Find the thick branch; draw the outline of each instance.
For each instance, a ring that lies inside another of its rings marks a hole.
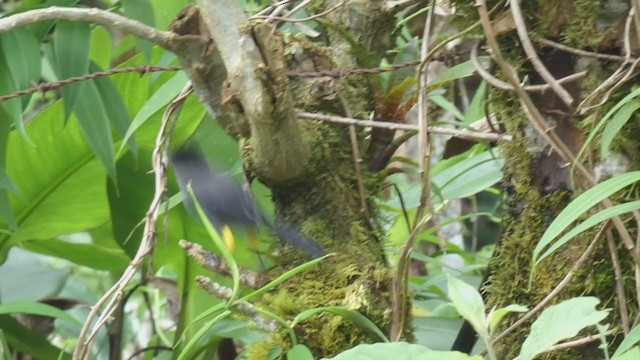
[[[63,20],[92,23],[119,30],[153,42],[167,48],[174,36],[171,32],[162,31],[109,11],[92,8],[87,9],[79,8],[54,7],[50,7],[23,12],[0,19],[0,33],[6,32],[21,27],[39,22],[57,20]]]
[[[253,164],[260,176],[269,180],[280,182],[298,178],[302,175],[310,155],[309,146],[302,137],[293,107],[293,98],[288,87],[287,67],[284,58],[283,42],[270,25],[265,24],[254,28],[249,27],[247,19],[235,0],[222,0],[212,1],[198,0],[198,4],[201,14],[225,65],[231,90],[240,103],[250,126],[254,153]]]

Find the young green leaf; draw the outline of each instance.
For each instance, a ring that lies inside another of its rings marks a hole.
[[[595,306],[600,303],[600,299],[593,297],[579,297],[566,300],[558,304],[550,306],[542,312],[532,325],[530,333],[523,343],[520,353],[520,360],[531,360],[536,356],[562,340],[571,338],[575,336],[583,329],[589,326],[594,326],[607,317],[609,310],[596,310]]]
[[[470,322],[478,333],[486,333],[487,331],[485,311],[484,303],[481,296],[475,288],[465,282],[450,275],[447,277],[448,291],[448,295],[459,314],[466,320]]]

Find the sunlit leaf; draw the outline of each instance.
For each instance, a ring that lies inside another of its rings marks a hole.
[[[102,27],[95,27],[91,32],[90,48],[89,53],[89,57],[91,61],[98,65],[99,68],[103,69],[107,69],[111,68],[111,52],[112,48],[111,43],[112,41],[110,32],[106,29]]]
[[[520,353],[520,360],[531,360],[536,356],[562,340],[571,338],[575,336],[583,329],[589,326],[594,326],[607,317],[609,311],[602,311],[595,308],[600,302],[599,298],[591,297],[579,297],[566,300],[556,305],[550,306],[544,310],[531,326],[530,333],[523,343]]]
[[[484,303],[481,296],[475,288],[463,281],[452,276],[448,276],[447,280],[449,297],[459,314],[472,325],[475,330],[482,336],[487,334],[487,327]]]
[[[20,189],[20,196],[9,195],[12,208],[20,228],[15,235],[15,240],[44,239],[53,238],[62,234],[84,231],[104,223],[108,218],[108,212],[105,185],[105,171],[96,160],[77,122],[73,121],[64,126],[63,119],[62,104],[58,102],[38,114],[28,126],[29,135],[37,146],[32,146],[16,133],[10,134],[8,144],[7,173]],[[5,253],[10,236],[0,234],[0,253]],[[36,168],[38,176],[33,175]]]

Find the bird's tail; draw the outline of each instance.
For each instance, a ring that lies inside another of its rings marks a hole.
[[[326,252],[312,241],[305,237],[293,228],[285,224],[281,223],[275,226],[272,226],[277,236],[291,245],[298,248],[304,250],[315,257],[319,257],[325,255]]]

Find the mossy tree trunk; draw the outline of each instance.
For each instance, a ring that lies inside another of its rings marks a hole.
[[[638,312],[635,290],[633,263],[614,226],[610,226],[604,231],[587,231],[556,251],[537,267],[529,287],[533,249],[548,226],[573,198],[590,186],[580,185],[579,175],[571,176],[572,166],[558,154],[535,128],[516,93],[494,88],[489,97],[500,123],[508,133],[514,136],[514,142],[501,144],[506,163],[506,175],[503,185],[508,200],[503,233],[490,264],[490,275],[483,288],[488,308],[518,303],[533,308],[551,292],[570,271],[575,273],[573,278],[549,304],[577,296],[594,296],[601,299],[601,307],[613,309],[606,321],[622,339],[623,323],[632,324]],[[614,82],[602,89],[597,88],[619,68],[629,70],[623,61],[595,57],[559,49],[540,39],[547,39],[575,49],[618,55],[624,55],[625,33],[634,51],[637,47],[637,36],[633,26],[625,32],[625,21],[632,5],[626,1],[572,0],[521,1],[528,34],[542,63],[556,80],[585,70],[588,74],[581,80],[561,84],[574,100],[568,105],[550,88],[543,92],[530,93],[531,99],[553,131],[575,155],[579,152],[591,130],[607,111],[629,91],[631,76]],[[528,84],[545,84],[523,47],[508,6],[504,12],[492,14],[492,20],[500,18],[507,31],[498,31],[497,19],[494,23],[500,49],[506,60],[516,69],[519,79],[528,79]],[[603,170],[614,161],[618,164],[620,160],[629,166],[611,172],[637,169],[638,123],[634,116],[622,133],[624,140],[614,144],[616,159],[600,159],[593,142],[580,160],[600,180],[613,174]],[[499,359],[511,359],[518,355],[521,345],[529,332],[530,321],[500,339],[495,344]],[[598,340],[585,345],[543,356],[549,359],[601,359],[603,355]],[[613,241],[622,274],[623,291],[617,293],[612,254],[607,244],[608,238]],[[458,1],[459,9],[466,22],[478,20],[478,8],[468,1]],[[595,245],[585,264],[577,269],[571,269],[593,240]],[[634,240],[637,227],[630,216],[622,219]],[[518,316],[509,316],[501,330],[516,322]],[[636,191],[624,194],[626,201],[638,199]],[[495,65],[494,75],[504,80],[508,78]],[[624,301],[627,313],[625,321],[621,317],[621,305]],[[487,7],[497,6],[499,1],[489,1]],[[595,334],[597,330],[591,329],[581,335]]]
[[[365,77],[336,78],[324,76],[299,77],[296,73],[378,65],[391,44],[394,22],[393,11],[384,11],[382,2],[317,1],[312,9],[318,12],[334,8],[323,20],[329,45],[322,46],[295,35],[285,36],[266,22],[247,22],[235,0],[229,0],[227,9],[211,8],[207,1],[198,1],[198,8],[187,8],[171,27],[181,37],[174,49],[188,69],[191,79],[203,79],[193,82],[197,95],[206,103],[229,132],[241,141],[245,170],[271,188],[278,217],[301,229],[302,233],[336,256],[281,285],[276,292],[264,297],[261,305],[286,319],[290,319],[302,311],[321,306],[340,306],[360,312],[388,333],[390,321],[392,270],[388,265],[382,248],[383,234],[379,227],[379,217],[374,198],[381,191],[381,183],[369,169],[371,159],[380,160],[379,151],[388,152],[391,138],[378,139],[375,135],[365,140],[364,130],[317,122],[298,122],[295,111],[319,112],[344,116],[366,118],[373,111],[378,90],[376,81]],[[359,343],[380,341],[367,330],[341,317],[324,314],[306,322],[298,336],[319,357],[335,355]],[[276,346],[290,348],[286,334],[283,330],[266,343],[254,345],[249,358],[265,359],[268,351]],[[293,266],[308,260],[302,253],[290,250],[280,255]],[[410,337],[410,325],[406,325],[404,335]],[[205,54],[207,59],[197,58],[196,54]]]

